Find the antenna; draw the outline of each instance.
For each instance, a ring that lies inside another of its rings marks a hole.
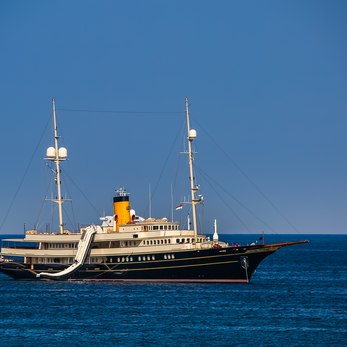
[[[151,203],[152,205],[151,196],[151,184],[149,184],[149,218],[151,218],[152,210],[151,212],[152,208]]]
[[[171,220],[173,223],[173,213],[174,215],[173,206],[173,187],[171,183]]]

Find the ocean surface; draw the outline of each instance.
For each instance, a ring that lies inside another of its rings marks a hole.
[[[258,268],[250,284],[127,284],[75,282],[24,282],[12,280],[0,274],[0,346],[153,346],[314,346],[347,346],[347,235],[265,235],[267,242],[286,241],[309,239],[311,243],[284,248],[267,258]],[[224,235],[219,238],[231,242],[255,242],[257,235]]]

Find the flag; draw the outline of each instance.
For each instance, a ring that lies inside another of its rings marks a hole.
[[[176,210],[179,210],[183,208],[183,205],[181,204],[176,206]]]

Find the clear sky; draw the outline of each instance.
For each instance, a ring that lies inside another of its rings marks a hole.
[[[205,232],[211,232],[215,217],[221,233],[329,233],[346,233],[347,229],[347,63],[347,1],[179,1],[146,0],[142,1],[81,1],[28,1],[2,0],[0,4],[0,108],[1,130],[0,144],[2,154],[0,212],[1,233],[22,233],[24,222],[29,229],[36,224],[42,229],[48,222],[57,228],[56,213],[49,204],[43,204],[45,197],[50,197],[50,171],[43,160],[46,148],[51,145],[51,97],[56,97],[62,145],[69,149],[69,161],[64,164],[63,193],[73,198],[73,203],[65,202],[67,227],[98,222],[99,215],[112,213],[112,198],[116,187],[125,186],[131,194],[131,203],[139,215],[147,217],[149,213],[149,184],[152,192],[152,216],[171,218],[170,185],[174,192],[174,206],[189,194],[187,158],[179,153],[183,151],[184,127],[184,98],[189,95],[192,126],[197,129],[196,154],[197,177],[206,203],[200,207],[200,224]],[[189,208],[185,207],[174,219],[185,221]]]

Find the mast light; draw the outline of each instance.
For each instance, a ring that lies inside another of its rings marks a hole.
[[[194,129],[190,129],[189,132],[189,141],[193,141],[197,136],[197,131]]]

